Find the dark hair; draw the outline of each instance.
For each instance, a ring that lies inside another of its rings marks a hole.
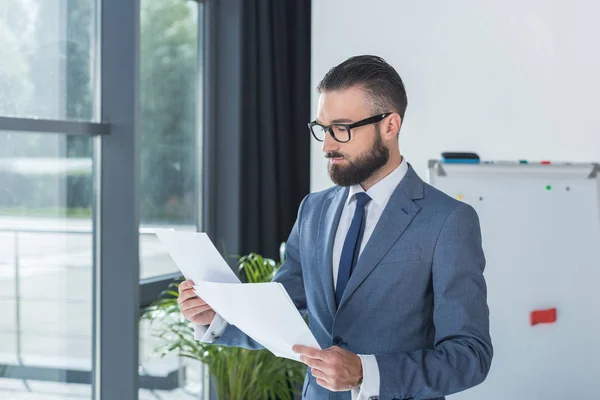
[[[363,55],[350,58],[329,70],[317,87],[319,92],[335,90],[343,90],[358,86],[367,92],[371,100],[374,113],[397,112],[403,119],[407,106],[407,96],[403,82],[396,70],[381,57],[369,55]]]

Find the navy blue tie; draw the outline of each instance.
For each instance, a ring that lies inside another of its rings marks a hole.
[[[355,195],[356,205],[355,213],[343,245],[339,266],[336,288],[336,300],[338,307],[339,305],[353,269],[357,261],[361,246],[365,225],[365,206],[371,199],[366,193],[360,192]]]

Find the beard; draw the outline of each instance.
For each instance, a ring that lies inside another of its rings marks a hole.
[[[371,149],[358,156],[355,161],[347,160],[345,166],[329,163],[328,170],[330,177],[334,183],[340,186],[350,186],[360,184],[370,178],[373,174],[387,163],[389,159],[389,149],[384,146],[380,134],[379,129],[376,129],[376,136],[375,141]],[[344,157],[343,154],[336,152],[328,152],[325,157],[332,158]]]

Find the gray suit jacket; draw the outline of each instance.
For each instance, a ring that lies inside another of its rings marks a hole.
[[[334,238],[348,188],[335,187],[308,195],[300,206],[297,220],[287,242],[286,261],[273,279],[283,284],[299,310],[308,313],[310,329],[323,349],[336,345],[358,354],[374,354],[381,374],[379,399],[443,399],[445,395],[461,391],[481,383],[489,372],[493,351],[489,331],[489,315],[486,284],[483,275],[485,265],[478,216],[471,206],[453,199],[422,181],[409,165],[409,171],[395,190],[372,235],[361,254],[346,288],[340,306],[336,308],[332,269],[332,251]],[[303,388],[303,399],[351,399],[350,392],[330,392],[318,385],[309,370]],[[234,326],[229,326],[215,343],[256,349],[261,346]]]

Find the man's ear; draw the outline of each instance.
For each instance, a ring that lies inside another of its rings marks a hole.
[[[402,119],[399,114],[393,113],[384,121],[384,128],[382,132],[382,138],[385,140],[395,139],[397,136],[400,130],[402,122]]]

